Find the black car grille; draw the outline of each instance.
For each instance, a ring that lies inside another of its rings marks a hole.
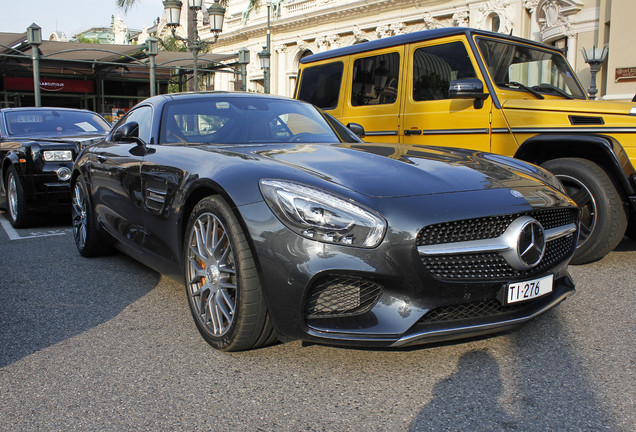
[[[490,317],[507,314],[527,307],[530,302],[524,302],[523,304],[507,306],[502,305],[498,300],[493,299],[481,302],[441,307],[433,310],[428,313],[418,321],[418,324],[427,324],[445,322],[466,320],[485,317]]]
[[[522,216],[530,216],[540,222],[544,229],[549,229],[577,222],[577,210],[570,208],[558,208],[560,209],[539,210],[523,213],[448,222],[428,226],[423,228],[418,234],[417,241],[418,246],[450,243],[455,242],[488,239],[500,236],[512,221]]]
[[[320,280],[312,286],[305,303],[306,317],[310,319],[317,318],[332,318],[353,316],[362,314],[368,311],[377,303],[382,291],[382,285],[372,280],[348,276],[331,276]]]
[[[445,280],[471,280],[496,281],[527,277],[539,274],[565,260],[574,250],[576,246],[576,235],[569,235],[547,242],[544,257],[538,265],[528,270],[518,270],[511,267],[499,253],[480,253],[449,255],[434,255],[422,256],[422,262],[428,271],[438,278]],[[430,245],[495,238],[503,234],[510,223],[519,217],[527,215],[538,220],[545,229],[549,229],[570,224],[577,223],[578,214],[576,209],[562,208],[484,218],[457,221],[433,225],[423,228],[417,236],[417,246]]]

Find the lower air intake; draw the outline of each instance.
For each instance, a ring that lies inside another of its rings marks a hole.
[[[377,303],[382,291],[382,286],[373,280],[346,276],[333,276],[317,281],[311,288],[305,304],[306,315],[307,319],[348,317],[362,314],[368,311]]]

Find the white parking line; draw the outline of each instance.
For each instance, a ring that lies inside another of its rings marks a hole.
[[[7,234],[10,240],[17,240],[33,238],[64,235],[70,230],[61,230],[59,229],[40,232],[32,231],[26,235],[22,235],[15,229],[13,227],[3,214],[0,218],[0,224]]]

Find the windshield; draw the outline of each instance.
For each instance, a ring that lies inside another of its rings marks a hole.
[[[52,137],[105,134],[110,130],[110,125],[101,117],[98,114],[86,111],[81,111],[46,109],[34,109],[30,110],[8,111],[5,115],[7,128],[9,135],[13,137]]]
[[[309,104],[287,100],[239,97],[216,97],[203,99],[187,99],[170,103],[164,112],[160,136],[160,143],[210,143],[229,144],[307,142],[339,143],[340,139],[317,109]]]
[[[572,71],[562,55],[551,51],[543,50],[526,45],[516,44],[506,41],[487,38],[478,38],[478,45],[492,79],[498,87],[513,87],[533,93],[556,95],[566,98],[586,98],[585,93],[576,80]]]

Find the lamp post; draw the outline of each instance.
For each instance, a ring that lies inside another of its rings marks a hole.
[[[238,63],[240,68],[241,78],[241,91],[247,91],[246,85],[247,75],[247,66],[250,62],[250,52],[245,46],[238,51]]]
[[[582,49],[582,52],[586,63],[590,65],[591,78],[590,81],[590,87],[588,90],[589,96],[590,94],[590,99],[594,100],[598,91],[596,84],[596,76],[601,66],[604,62],[607,56],[608,52],[607,47],[603,45],[602,49],[598,47],[594,46],[591,50],[586,48]]]
[[[266,45],[262,51],[258,53],[259,61],[260,59],[261,68],[264,72],[264,92],[269,95],[270,91],[270,75],[271,44],[270,21],[270,16],[271,0],[267,0],[267,20],[266,41]]]
[[[192,27],[192,35],[186,38],[181,37],[176,34],[176,29],[180,23],[180,18],[182,2],[179,0],[164,0],[163,3],[165,11],[166,21],[166,25],[170,27],[173,37],[178,40],[185,42],[187,49],[192,52],[193,58],[193,77],[194,91],[198,91],[198,55],[203,45],[215,43],[222,29],[225,12],[225,9],[219,4],[219,0],[215,0],[213,4],[208,9],[210,20],[210,29],[214,34],[214,39],[211,41],[202,41],[199,36],[197,26],[197,14],[203,5],[203,0],[188,0],[188,8],[193,12]]]
[[[27,38],[28,42],[31,46],[32,52],[33,67],[34,87],[34,92],[35,106],[40,108],[41,104],[40,82],[39,65],[39,47],[42,43],[41,32],[41,27],[34,23],[27,28]]]
[[[146,47],[150,62],[150,97],[155,96],[156,92],[155,74],[156,66],[155,60],[158,53],[158,40],[153,37],[149,37],[146,42]]]
[[[270,73],[269,75],[270,67],[270,61],[271,55],[267,47],[268,46],[264,46],[262,51],[258,53],[261,69],[263,70],[264,76],[264,92],[269,95],[270,91],[270,79],[269,81]]]

